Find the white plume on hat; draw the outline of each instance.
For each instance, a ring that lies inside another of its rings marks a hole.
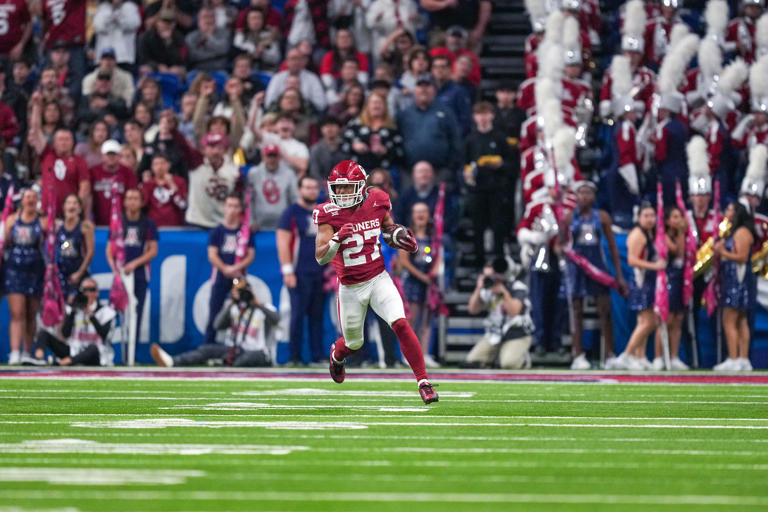
[[[626,5],[626,9],[624,18],[623,33],[625,35],[638,37],[642,38],[643,37],[647,21],[647,15],[644,4],[642,0],[631,0]]]
[[[718,76],[722,71],[722,52],[717,42],[710,38],[704,38],[700,44],[698,54],[698,60],[700,72],[706,77]]]
[[[689,192],[692,194],[705,194],[711,192],[711,184],[709,160],[709,154],[707,150],[707,144],[704,138],[699,135],[694,135],[686,146],[686,150],[689,174]]]
[[[723,70],[718,83],[718,88],[721,93],[730,95],[742,86],[749,76],[749,68],[745,62],[741,59],[737,59],[732,62]]]
[[[562,39],[563,45],[567,48],[572,48],[580,46],[580,29],[579,24],[575,17],[568,16],[563,23],[563,30]]]
[[[563,124],[563,118],[562,107],[559,99],[555,98],[550,98],[544,101],[543,109],[540,114],[543,122],[543,130],[546,141],[553,141],[556,132]]]
[[[530,19],[531,25],[535,26],[541,21],[546,19],[547,15],[547,7],[546,3],[540,0],[525,0],[525,7]]]
[[[667,52],[672,51],[677,44],[683,40],[686,36],[690,34],[690,30],[685,23],[676,23],[672,28],[670,33],[668,46],[667,48]]]
[[[706,6],[704,16],[707,28],[706,31],[706,37],[711,38],[722,44],[725,40],[725,34],[730,17],[728,5],[726,0],[709,0]]]
[[[768,147],[763,144],[757,144],[750,150],[749,157],[749,163],[746,172],[745,179],[759,180],[761,181],[765,179],[766,167],[768,164]]]
[[[562,42],[562,32],[565,16],[561,11],[557,10],[551,12],[547,18],[544,39],[545,40],[549,41]]]
[[[576,133],[575,129],[569,126],[563,126],[556,131],[553,140],[553,147],[555,164],[560,173],[568,174],[565,170],[571,167],[571,161],[575,154],[576,140]],[[571,171],[571,178],[573,174]]]
[[[688,34],[669,51],[667,53],[661,65],[659,73],[658,87],[661,93],[668,93],[676,91],[683,80],[689,63],[696,53],[699,43],[699,37],[693,34]]]
[[[542,115],[545,107],[544,106],[549,99],[558,99],[557,89],[553,81],[547,77],[537,78],[534,86],[534,90],[536,106],[536,110],[539,115]]]
[[[610,68],[612,84],[611,85],[611,93],[612,97],[622,97],[630,94],[632,87],[632,75],[629,57],[618,55],[613,58]]]
[[[758,19],[756,23],[755,35],[756,53],[759,58],[764,55],[768,55],[768,11]]]
[[[564,62],[563,58],[564,54],[563,47],[559,44],[553,43],[547,45],[538,59],[538,71],[537,76],[549,78],[558,83],[562,78],[564,66]]]
[[[768,96],[768,54],[760,58],[750,67],[749,76],[749,83],[750,93],[754,96],[762,98]]]

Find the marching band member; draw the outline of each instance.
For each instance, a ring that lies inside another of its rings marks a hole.
[[[633,269],[633,278],[629,284],[629,305],[631,310],[637,313],[637,323],[624,351],[614,362],[614,367],[635,370],[652,369],[645,356],[645,348],[648,336],[658,327],[658,318],[654,311],[654,303],[656,275],[657,271],[666,268],[667,262],[663,259],[657,259],[656,250],[654,243],[656,226],[656,212],[653,206],[648,202],[644,202],[640,208],[637,225],[633,228],[627,238],[627,262]]]
[[[651,19],[646,25],[644,33],[645,63],[651,70],[658,70],[667,51],[670,42],[671,32],[674,25],[682,22],[678,12],[682,0],[662,0],[660,7],[660,15]]]
[[[627,5],[621,44],[622,55],[629,60],[631,71],[629,75],[633,90],[638,91],[632,95],[636,101],[634,107],[642,115],[650,101],[654,90],[655,75],[652,71],[642,65],[644,47],[643,36],[647,17],[642,0],[631,0]],[[609,118],[612,112],[613,72],[613,64],[604,74],[600,97],[599,111],[602,118]]]
[[[751,212],[756,212],[758,208],[764,200],[766,189],[765,178],[766,166],[768,163],[768,146],[759,144],[751,149],[749,156],[749,162],[744,179],[743,178],[739,192],[740,200],[748,204]],[[754,225],[754,233],[756,236],[755,246],[757,251],[768,239],[768,217],[760,213],[754,213],[753,217]]]
[[[750,68],[749,77],[749,86],[751,97],[751,113],[745,116],[738,124],[731,134],[734,147],[751,149],[756,144],[768,144],[768,55],[760,57]]]
[[[698,50],[698,68],[687,71],[682,91],[685,96],[689,114],[693,119],[697,110],[702,109],[707,97],[711,94],[722,71],[722,51],[716,41],[709,35],[701,40]]]
[[[685,239],[687,231],[687,224],[684,214],[676,207],[671,207],[665,213],[665,231],[668,254],[667,277],[667,286],[669,301],[669,311],[667,323],[670,351],[671,370],[689,370],[688,366],[680,360],[678,356],[686,307],[683,300],[684,261],[685,253]],[[655,357],[652,364],[654,370],[664,370],[664,363],[662,349],[661,330],[657,330],[655,338]]]
[[[732,20],[727,27],[726,40],[728,44],[726,48],[730,51],[735,49],[740,56],[748,63],[752,63],[755,58],[755,53],[757,46],[755,39],[756,33],[756,22],[763,12],[765,5],[765,0],[742,0],[741,3],[743,15]]]
[[[536,56],[536,51],[545,34],[545,30],[547,22],[547,3],[540,0],[525,0],[525,5],[533,31],[531,34],[526,37],[524,45],[524,53],[526,74],[526,78],[531,78],[536,76],[537,63]]]
[[[603,238],[607,241],[620,290],[626,290],[627,285],[623,278],[619,254],[613,234],[610,216],[606,211],[594,209],[597,187],[594,182],[587,180],[577,181],[575,185],[578,204],[577,209],[566,214],[564,225],[569,227],[573,250],[588,260],[593,265],[607,274],[608,270],[603,250]],[[572,333],[572,350],[573,360],[570,369],[585,370],[591,367],[581,344],[582,330],[583,301],[586,296],[594,296],[600,321],[603,349],[607,361],[615,360],[613,347],[614,340],[609,288],[591,278],[574,261],[568,261],[567,268],[573,318]]]
[[[612,81],[613,112],[616,122],[613,127],[613,143],[610,148],[611,154],[611,163],[607,174],[609,190],[611,214],[615,225],[622,229],[630,229],[633,223],[634,209],[639,202],[640,190],[638,173],[641,160],[636,139],[637,134],[634,124],[637,117],[637,112],[634,107],[634,99],[631,95],[632,86],[629,57],[619,56],[613,58],[611,67]]]
[[[731,234],[727,239],[716,242],[714,249],[721,259],[720,272],[722,280],[721,285],[722,322],[728,349],[728,358],[713,368],[717,371],[752,371],[752,366],[748,357],[750,338],[750,329],[749,322],[750,312],[754,309],[756,300],[756,280],[751,268],[752,247],[755,239],[753,219],[748,209],[740,202],[733,202],[728,207],[724,216],[729,219],[732,225]]]
[[[561,0],[561,8],[566,17],[565,20],[566,25],[569,18],[576,22],[576,28],[580,44],[583,62],[589,63],[592,58],[592,45],[590,35],[589,28],[582,23],[582,13],[583,11],[582,0]]]

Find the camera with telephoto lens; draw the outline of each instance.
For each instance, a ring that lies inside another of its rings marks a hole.
[[[238,302],[241,307],[246,307],[251,305],[253,301],[253,293],[249,289],[246,288],[239,290],[239,295]]]
[[[88,298],[83,291],[78,291],[74,298],[72,302],[72,307],[82,309],[86,307],[88,303]]]
[[[493,287],[497,282],[497,281],[494,277],[490,276],[485,276],[483,280],[483,288],[485,289],[489,289]]]

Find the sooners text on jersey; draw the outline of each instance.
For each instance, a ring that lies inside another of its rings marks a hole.
[[[336,233],[344,224],[351,223],[354,227],[354,234],[343,241],[331,263],[342,284],[349,285],[362,283],[380,274],[385,271],[385,265],[381,255],[379,238],[383,221],[391,208],[389,196],[381,190],[370,189],[361,204],[355,208],[341,208],[329,201],[316,207],[313,212],[313,220],[316,225],[330,224]]]

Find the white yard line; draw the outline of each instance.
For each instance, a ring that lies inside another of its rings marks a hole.
[[[46,482],[51,484],[72,485],[120,485],[133,484],[172,485],[185,483],[189,477],[204,477],[206,472],[194,470],[160,470],[138,469],[84,468],[59,467],[0,467],[0,482]]]

